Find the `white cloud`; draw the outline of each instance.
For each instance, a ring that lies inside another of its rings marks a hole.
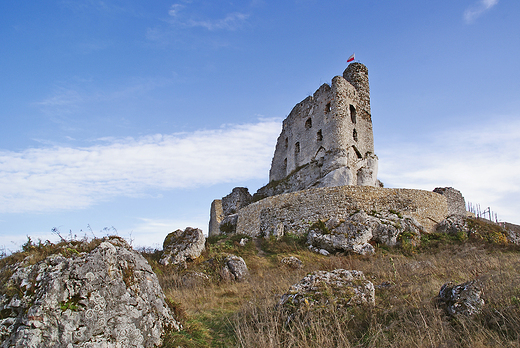
[[[245,22],[249,16],[249,15],[243,13],[235,12],[227,15],[225,18],[213,20],[207,20],[199,21],[191,19],[184,23],[188,26],[193,27],[202,27],[207,29],[211,31],[221,29],[230,30],[234,30],[242,26]]]
[[[178,24],[185,27],[200,27],[205,28],[210,31],[219,30],[236,30],[244,24],[249,16],[248,14],[237,12],[228,13],[224,18],[212,19],[199,19],[201,15],[190,14],[188,13],[181,15],[180,11],[186,9],[186,5],[178,3],[171,6],[168,12],[169,16],[172,17],[171,23]],[[150,30],[149,28],[147,35],[152,40],[157,37],[157,29]]]
[[[499,0],[480,0],[475,4],[465,10],[464,15],[464,19],[467,23],[471,23],[483,14],[489,10],[496,5],[497,5]]]
[[[0,213],[53,211],[83,208],[119,196],[135,196],[143,193],[148,189],[159,189],[163,190],[201,186],[266,177],[277,136],[280,130],[280,122],[275,120],[262,120],[255,124],[225,126],[217,130],[203,130],[194,132],[167,135],[159,134],[139,138],[105,139],[105,143],[83,148],[61,147],[32,148],[21,152],[0,151]]]
[[[518,179],[520,172],[520,121],[519,120],[499,121],[492,124],[486,124],[432,134],[431,139],[419,144],[397,143],[384,145],[382,151],[376,151],[380,159],[380,168],[379,175],[382,181],[392,187],[420,188],[430,190],[440,186],[451,186],[460,190],[468,201],[490,207],[499,214],[499,218],[520,224],[520,202],[517,198],[520,194],[520,183]]]
[[[181,4],[175,4],[171,6],[169,11],[168,14],[173,17],[176,17],[178,15],[179,11],[183,9],[185,6]]]

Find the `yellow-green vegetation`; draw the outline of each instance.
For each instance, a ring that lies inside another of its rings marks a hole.
[[[188,264],[186,271],[157,264],[160,253],[145,255],[158,275],[162,287],[184,327],[180,332],[169,331],[165,337],[163,347],[330,347],[520,347],[520,247],[502,243],[502,239],[492,237],[498,232],[476,220],[474,230],[469,236],[437,234],[423,235],[419,243],[405,243],[398,248],[378,247],[374,255],[366,256],[341,254],[324,256],[310,252],[305,245],[305,236],[286,235],[280,240],[268,239],[250,240],[242,247],[239,242],[247,236],[232,235],[208,238],[207,249],[200,258]],[[324,306],[295,314],[286,312],[277,306],[281,295],[310,272],[338,268],[363,271],[367,279],[373,282],[376,288],[376,306],[338,308],[332,305]],[[483,282],[485,305],[481,313],[472,317],[449,317],[435,300],[442,285],[450,280],[458,284],[478,278]],[[251,274],[249,281],[241,283],[220,282],[217,269],[212,261],[229,252],[245,259]],[[294,269],[281,264],[280,260],[287,256],[296,256],[304,262],[303,269]],[[185,274],[195,272],[205,273],[210,280],[185,282]]]

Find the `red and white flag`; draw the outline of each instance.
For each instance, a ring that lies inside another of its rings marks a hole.
[[[348,58],[347,62],[351,62],[355,60],[355,53],[353,54]]]

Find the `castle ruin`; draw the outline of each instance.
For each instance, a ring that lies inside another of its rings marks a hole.
[[[313,187],[326,187],[350,185],[369,186],[381,186],[376,177],[378,160],[374,152],[373,136],[370,103],[370,93],[367,68],[362,63],[352,63],[345,70],[342,76],[333,77],[331,84],[323,84],[315,93],[296,105],[283,123],[282,131],[278,138],[269,175],[269,184],[259,190],[257,194],[262,197],[298,191]]]
[[[435,192],[409,189],[386,189],[377,178],[378,159],[374,152],[368,69],[362,63],[351,63],[341,75],[333,78],[330,85],[325,83],[313,94],[296,105],[284,121],[281,133],[278,138],[269,174],[269,183],[251,195],[246,188],[236,187],[228,196],[212,201],[208,236],[224,233],[240,233],[253,236],[266,235],[281,235],[287,232],[304,233],[309,222],[334,218],[341,220],[360,210],[374,212],[400,211],[414,218],[428,231],[433,231],[436,224],[448,216],[448,210],[464,210],[460,206],[464,200],[460,192],[440,189]],[[456,195],[460,195],[455,203],[451,202]]]

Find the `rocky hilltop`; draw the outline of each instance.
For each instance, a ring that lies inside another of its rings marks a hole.
[[[97,347],[101,348],[132,347],[153,347],[161,344],[161,338],[166,328],[180,329],[180,325],[173,317],[165,301],[165,297],[157,278],[147,261],[121,238],[113,237],[86,243],[66,243],[58,247],[49,245],[37,247],[26,243],[27,257],[2,268],[2,286],[0,298],[0,347]]]

